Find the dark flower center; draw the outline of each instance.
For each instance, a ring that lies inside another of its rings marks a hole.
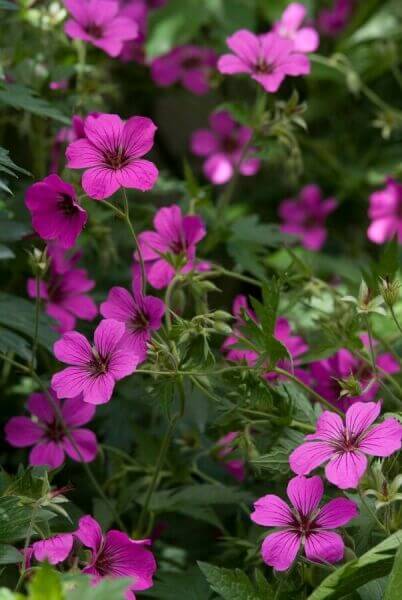
[[[103,30],[102,26],[101,26],[94,23],[87,25],[85,29],[86,33],[90,36],[97,39],[102,38],[103,34]]]
[[[103,577],[111,574],[111,569],[110,560],[106,553],[102,550],[96,559],[95,567],[99,574]]]
[[[200,58],[195,56],[191,57],[188,57],[183,60],[181,64],[181,66],[185,69],[189,70],[197,68],[201,66],[202,62]]]
[[[143,331],[147,329],[149,325],[149,319],[147,315],[143,312],[141,310],[137,310],[128,324],[129,329],[133,332],[139,331]]]
[[[73,198],[69,195],[65,193],[60,193],[62,194],[59,194],[60,199],[58,203],[58,207],[59,211],[63,213],[66,216],[71,216],[75,214],[76,214],[77,210],[78,210],[74,203]]]
[[[291,527],[294,532],[302,536],[307,537],[317,529],[317,526],[314,518],[310,515],[303,515],[297,512],[294,516],[293,523]]]
[[[102,357],[99,353],[96,348],[92,348],[92,357],[89,366],[90,373],[95,376],[104,374],[107,372],[108,368],[109,361],[109,357]]]
[[[176,255],[185,254],[187,250],[187,248],[185,240],[179,239],[170,242],[169,247],[172,253]]]
[[[113,151],[108,151],[104,153],[104,158],[106,165],[114,170],[118,170],[126,166],[130,162],[130,158],[126,153],[125,149],[119,146]]]
[[[61,423],[60,423],[56,420],[55,420],[51,423],[47,424],[46,433],[47,438],[51,440],[56,442],[60,441],[64,438],[65,434],[64,428],[63,427]]]
[[[222,141],[222,147],[224,151],[225,152],[229,154],[236,152],[239,148],[239,144],[235,138],[231,136],[226,136]]]
[[[259,74],[264,75],[273,73],[274,69],[274,65],[270,64],[265,61],[265,59],[261,58],[258,62],[255,67],[255,71]]]

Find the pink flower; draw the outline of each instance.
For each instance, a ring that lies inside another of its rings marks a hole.
[[[283,222],[281,229],[284,233],[292,234],[298,237],[305,248],[315,251],[320,250],[324,245],[327,235],[325,224],[327,217],[337,208],[337,201],[333,197],[323,200],[320,188],[316,184],[311,184],[304,187],[300,192],[299,196],[296,200],[290,199],[282,201],[279,208],[279,215]]]
[[[102,321],[95,330],[94,343],[92,347],[84,336],[76,331],[66,333],[54,345],[54,353],[57,359],[71,366],[54,375],[52,379],[52,386],[59,398],[70,398],[80,393],[83,393],[83,400],[92,404],[102,404],[108,402],[111,398],[116,381],[132,374],[137,367],[140,357],[125,347],[122,343],[122,339],[125,332],[124,324],[113,319],[107,319]]]
[[[152,78],[157,85],[165,87],[180,82],[183,87],[197,95],[204,95],[209,91],[210,87],[209,80],[212,72],[216,66],[217,56],[212,49],[200,47],[192,45],[183,45],[175,48],[163,56],[154,59],[151,65],[151,74]]]
[[[62,333],[74,329],[77,318],[92,321],[96,316],[98,311],[95,303],[87,292],[94,288],[95,282],[88,278],[86,269],[79,269],[74,267],[76,259],[66,260],[61,254],[59,249],[49,249],[51,260],[48,279],[40,282],[39,295],[45,302],[46,313],[58,322],[57,332]],[[36,280],[30,277],[27,284],[28,295],[32,298],[36,298]]]
[[[147,342],[151,341],[152,332],[157,330],[161,327],[161,323],[165,310],[165,306],[162,300],[153,296],[142,296],[141,287],[133,278],[132,294],[122,287],[115,287],[110,290],[107,300],[101,304],[100,311],[103,317],[108,318],[115,319],[125,324],[125,333],[122,339],[122,343],[126,343],[128,347],[141,357],[141,361],[145,360],[147,352]]]
[[[78,236],[83,229],[87,221],[87,212],[78,204],[74,188],[69,184],[65,182],[57,175],[51,175],[30,186],[26,192],[25,203],[31,214],[33,227],[42,239],[56,241],[63,248],[70,248],[74,246]]]
[[[339,35],[345,28],[347,26],[352,14],[354,7],[354,0],[334,0],[332,8],[326,8],[322,9],[318,16],[317,20],[320,30],[328,36],[335,37]]]
[[[78,115],[73,115],[70,127],[64,127],[59,130],[56,135],[51,150],[51,162],[50,171],[53,173],[58,173],[61,151],[64,145],[85,137],[84,126],[85,120],[86,119]],[[89,114],[95,118],[100,114],[95,112]]]
[[[261,551],[264,562],[279,571],[286,571],[295,560],[301,548],[309,561],[333,563],[340,561],[344,555],[344,543],[340,535],[329,530],[345,525],[358,514],[357,505],[350,500],[343,498],[337,498],[330,501],[319,508],[319,504],[322,498],[324,490],[322,480],[318,477],[307,478],[298,476],[290,480],[287,487],[287,494],[291,502],[291,508],[278,496],[269,494],[259,499],[254,505],[254,511],[251,515],[251,519],[259,525],[270,527],[279,527],[280,530],[270,534],[266,537],[262,545]]]
[[[234,452],[233,444],[238,436],[238,432],[230,432],[217,441],[217,445],[220,449],[218,453],[218,458],[222,460],[224,467],[230,474],[233,477],[239,482],[243,481],[245,477],[245,464],[242,459],[230,458],[230,455]]]
[[[400,245],[402,242],[402,184],[388,177],[385,189],[373,193],[370,197],[369,217],[372,222],[368,229],[367,234],[368,238],[373,242],[377,244],[382,244],[396,236]]]
[[[240,338],[244,337],[242,330],[245,324],[243,317],[243,312],[257,322],[256,316],[249,306],[247,299],[244,295],[238,295],[235,299],[233,305],[233,313],[237,320],[233,329],[233,335],[228,337],[223,344],[222,349],[229,361],[236,362],[244,361],[252,367],[257,363],[259,356],[256,351],[233,347],[239,344]],[[301,362],[300,357],[308,351],[308,346],[302,337],[292,335],[291,327],[287,319],[280,317],[276,321],[274,334],[275,338],[283,344],[287,349],[292,358],[292,361],[286,359],[278,362],[278,366],[293,373],[300,379],[307,383],[309,382],[309,376],[304,370],[298,367]],[[276,380],[279,377],[274,373],[266,373],[265,378],[270,381]]]
[[[318,33],[314,28],[308,27],[302,27],[307,12],[306,8],[303,4],[296,2],[292,2],[287,7],[283,13],[281,18],[275,25],[273,30],[281,36],[294,42],[294,49],[299,52],[307,53],[316,51],[319,45],[319,37]]]
[[[252,137],[252,132],[250,128],[238,125],[226,111],[219,111],[212,114],[209,119],[211,130],[205,129],[198,130],[193,133],[191,140],[191,150],[195,155],[206,157],[204,165],[204,172],[206,177],[215,184],[223,184],[231,179],[237,166],[241,175],[252,176],[259,170],[260,164],[259,160],[243,154]],[[251,147],[248,153],[252,153]]]
[[[280,36],[276,33],[270,33],[258,36],[247,30],[239,30],[227,39],[227,44],[234,54],[227,54],[221,57],[218,62],[218,70],[224,74],[248,73],[255,80],[268,92],[276,92],[279,88],[286,76],[296,76],[310,74],[310,62],[306,56],[296,51],[293,42]]]
[[[367,467],[367,456],[387,457],[401,449],[402,437],[402,426],[395,418],[387,418],[381,424],[373,426],[381,410],[381,403],[367,403],[357,402],[346,411],[345,425],[338,414],[327,411],[323,412],[318,419],[316,433],[306,436],[307,441],[293,451],[288,460],[293,471],[298,474],[308,474],[322,464],[326,462],[325,473],[328,481],[342,489],[356,488]]]
[[[149,540],[132,540],[126,534],[116,530],[111,530],[104,535],[99,525],[91,516],[87,515],[79,519],[79,527],[75,534],[76,538],[86,547],[90,549],[91,555],[87,566],[83,569],[84,573],[90,574],[95,585],[105,577],[112,578],[118,578],[127,577],[133,579],[127,590],[125,596],[126,600],[135,600],[134,592],[148,589],[153,586],[153,576],[157,567],[155,559],[151,551],[145,546],[149,545]]]
[[[188,272],[199,268],[195,260],[196,246],[199,241],[203,239],[206,234],[205,227],[200,217],[193,215],[187,215],[183,217],[180,206],[174,205],[160,209],[156,214],[153,222],[156,231],[145,231],[139,235],[139,242],[143,258],[147,265],[147,277],[152,286],[158,289],[166,287],[174,277],[177,272]],[[133,258],[137,259],[136,253]]]
[[[55,404],[58,405],[64,422],[65,428],[46,395],[42,393],[31,394],[28,399],[27,408],[32,414],[34,418],[22,417],[12,417],[5,426],[5,436],[8,443],[13,446],[21,448],[33,446],[29,456],[29,463],[33,466],[48,466],[53,469],[57,468],[63,464],[65,459],[65,453],[75,461],[91,462],[96,456],[98,449],[96,437],[91,430],[80,427],[86,424],[93,418],[96,408],[83,402],[81,396],[72,397],[62,403],[57,399],[52,389],[49,389]],[[75,441],[73,445],[69,437]]]
[[[150,119],[143,117],[133,117],[124,122],[118,115],[110,114],[102,114],[96,117],[88,116],[84,123],[85,139],[79,139],[68,146],[66,153],[69,168],[76,169],[87,169],[82,178],[82,187],[91,198],[101,200],[109,197],[122,187],[138,189],[144,191],[151,189],[155,183],[159,172],[152,162],[140,158],[150,151],[153,145],[156,127]]]
[[[58,534],[47,539],[34,542],[31,547],[30,559],[33,555],[36,560],[40,562],[46,561],[53,565],[59,564],[60,563],[67,559],[72,550],[74,539],[72,534],[68,533]]]
[[[374,379],[374,375],[370,366],[364,361],[354,357],[350,351],[346,349],[342,349],[329,358],[311,364],[311,373],[313,381],[313,386],[316,391],[335,406],[345,412],[350,405],[360,401],[372,401],[377,394],[380,384]],[[399,372],[399,365],[392,355],[388,353],[377,354],[376,361],[380,378],[383,372],[391,374]],[[341,396],[342,389],[339,380],[345,380],[351,376],[355,376],[360,385],[362,392],[359,396]]]
[[[64,3],[73,18],[68,19],[64,27],[65,33],[70,37],[74,39],[79,39],[90,43],[99,48],[112,57],[117,57],[122,50],[125,41],[135,39],[138,35],[138,27],[136,22],[119,14],[119,4],[117,0],[64,0]]]

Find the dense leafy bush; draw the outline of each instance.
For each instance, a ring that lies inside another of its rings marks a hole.
[[[100,600],[120,598],[263,600],[288,598],[317,600],[399,598],[402,583],[401,366],[402,303],[399,295],[402,233],[401,90],[402,8],[397,0],[157,0],[1,0],[0,81],[0,353],[1,419],[0,528],[1,600]]]

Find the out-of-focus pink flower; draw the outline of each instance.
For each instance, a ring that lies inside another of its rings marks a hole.
[[[67,81],[69,80],[62,80],[58,81],[54,81],[50,82],[49,87],[52,90],[56,91],[60,90],[64,90],[68,89],[69,82]]]
[[[49,254],[51,261],[48,277],[46,281],[41,280],[39,288],[39,297],[44,300],[46,313],[58,322],[57,332],[62,333],[74,329],[77,318],[91,321],[95,318],[98,312],[96,304],[87,293],[95,287],[95,282],[89,279],[86,269],[74,268],[79,257],[77,253],[71,260],[66,259],[64,251],[56,247],[50,247]],[[32,298],[36,298],[36,279],[30,278],[27,283],[28,295]]]
[[[206,94],[210,88],[209,78],[217,62],[217,55],[212,49],[190,45],[176,47],[167,54],[153,60],[151,66],[151,75],[154,82],[160,86],[170,86],[176,83],[180,82],[183,87],[195,94],[200,95]]]
[[[244,312],[256,322],[257,322],[256,316],[249,306],[247,299],[244,295],[238,295],[235,299],[233,305],[233,313],[236,318],[236,322],[233,330],[233,334],[226,339],[222,346],[222,350],[229,361],[238,362],[244,361],[252,367],[257,363],[259,356],[257,352],[253,350],[244,349],[233,347],[239,344],[240,339],[244,336],[242,332],[242,328],[245,324],[243,317]],[[298,366],[302,361],[301,356],[307,352],[309,348],[304,339],[299,336],[292,335],[291,327],[288,321],[283,317],[279,317],[276,322],[275,326],[274,337],[286,347],[293,360],[283,359],[279,361],[277,366],[294,374],[305,383],[308,383],[310,379],[309,374],[303,369]],[[267,373],[265,376],[267,380],[272,381],[279,378],[275,373]]]
[[[367,402],[372,401],[376,396],[380,386],[379,382],[376,381],[372,370],[368,363],[356,357],[347,349],[340,349],[337,353],[330,357],[311,364],[311,372],[314,389],[327,400],[342,411],[346,411],[350,405],[360,401]],[[392,355],[388,353],[382,353],[376,355],[376,363],[378,370],[378,376],[382,377],[384,373],[392,374],[400,371],[398,363]],[[351,396],[341,395],[342,389],[340,384],[340,380],[346,380],[352,375],[359,383],[362,391],[359,396]]]
[[[95,330],[93,347],[86,338],[76,331],[67,332],[54,345],[54,353],[57,359],[71,366],[57,373],[52,378],[52,386],[59,398],[70,398],[82,393],[84,401],[93,404],[103,404],[110,400],[117,381],[132,374],[137,367],[140,357],[121,343],[125,332],[125,324],[110,318],[102,321]]]
[[[88,42],[101,49],[109,55],[116,58],[121,52],[125,41],[135,39],[138,35],[138,26],[135,21],[119,14],[119,2],[116,0],[64,0],[64,4],[73,18],[68,19],[64,27],[65,33],[70,37],[74,39],[78,39]]]
[[[100,311],[103,317],[108,318],[115,319],[124,323],[126,330],[121,343],[126,343],[128,347],[141,357],[141,362],[146,359],[147,349],[147,343],[152,337],[152,333],[161,327],[161,323],[165,310],[164,302],[160,299],[151,295],[143,296],[141,289],[141,285],[133,277],[132,294],[122,287],[115,287],[110,290],[106,301],[101,304]]]
[[[133,578],[125,594],[126,600],[135,600],[135,592],[150,589],[153,585],[153,577],[157,567],[155,559],[149,548],[149,540],[133,540],[125,533],[115,530],[111,530],[104,534],[96,520],[88,515],[80,518],[78,530],[73,534],[84,546],[90,549],[91,556],[83,572],[89,574],[94,585],[98,584],[103,578]]]
[[[382,244],[396,236],[400,245],[402,242],[402,184],[388,177],[385,189],[373,193],[370,197],[369,217],[372,222],[367,231],[368,238],[375,243]]]
[[[318,14],[317,23],[320,30],[326,35],[332,37],[337,37],[346,27],[352,15],[354,7],[354,0],[334,0],[332,8],[325,8]]]
[[[299,52],[305,53],[314,52],[319,47],[319,34],[314,28],[301,26],[305,20],[307,11],[306,7],[302,4],[297,2],[292,2],[287,7],[283,13],[281,18],[274,26],[273,30],[281,36],[294,42],[294,49]]]
[[[256,524],[268,527],[279,527],[278,531],[270,534],[264,539],[261,550],[262,557],[265,563],[279,571],[285,571],[291,566],[301,548],[309,560],[315,562],[335,563],[343,559],[344,553],[344,543],[340,535],[329,530],[345,525],[359,514],[357,506],[352,500],[344,498],[336,498],[318,508],[324,492],[322,480],[317,476],[309,478],[299,476],[290,480],[287,487],[287,494],[291,503],[291,508],[279,496],[267,494],[255,502],[251,518]]]
[[[243,73],[248,74],[255,80],[268,92],[275,93],[279,88],[286,76],[295,76],[306,75],[310,73],[310,63],[306,55],[296,51],[293,43],[290,39],[285,39],[276,33],[270,33],[258,36],[247,30],[239,30],[227,39],[227,44],[234,54],[222,55],[218,62],[218,69],[221,73],[229,75]]]
[[[154,135],[157,128],[150,118],[142,117],[133,117],[124,122],[118,115],[110,114],[102,114],[96,117],[87,116],[84,126],[85,138],[71,143],[67,148],[66,155],[68,162],[67,167],[74,169],[87,169],[82,178],[82,187],[89,196],[97,200],[102,200],[109,197],[122,187],[138,189],[142,191],[150,190],[155,183],[158,176],[158,170],[152,162],[140,158],[151,150],[154,142]]]
[[[32,225],[41,238],[47,241],[56,241],[61,247],[66,249],[74,246],[78,236],[87,222],[87,213],[78,203],[74,187],[65,182],[57,175],[53,174],[30,186],[27,190],[25,198],[25,203],[32,216]]]
[[[206,177],[214,184],[223,184],[230,180],[237,167],[242,175],[253,176],[259,169],[261,160],[248,156],[254,151],[251,147],[243,157],[244,152],[252,137],[252,130],[247,127],[238,125],[226,111],[218,111],[211,115],[209,121],[211,129],[201,129],[194,132],[191,139],[191,150],[196,155],[206,157],[203,169]]]
[[[8,443],[15,447],[23,448],[33,446],[29,456],[29,463],[33,466],[48,466],[53,469],[57,468],[63,464],[66,454],[75,461],[91,462],[96,456],[98,449],[97,440],[95,434],[87,428],[81,428],[92,419],[95,413],[95,407],[82,401],[81,396],[73,397],[61,403],[56,397],[52,389],[48,391],[52,397],[55,405],[59,407],[64,422],[60,421],[59,417],[47,396],[42,393],[35,393],[30,396],[27,403],[27,408],[34,418],[22,417],[12,417],[5,426],[5,436]],[[34,554],[39,561],[44,559]]]
[[[325,473],[328,481],[342,489],[356,488],[367,467],[367,456],[386,457],[401,449],[402,437],[402,426],[395,418],[388,418],[378,425],[372,425],[381,412],[381,403],[367,403],[357,402],[347,410],[344,424],[340,416],[332,412],[326,411],[321,414],[317,422],[317,429],[315,433],[305,437],[307,441],[295,449],[288,458],[292,470],[299,475],[306,475],[322,464],[326,462]]]
[[[303,187],[297,199],[291,199],[283,200],[279,207],[279,215],[283,222],[280,229],[285,233],[292,234],[298,237],[304,247],[310,250],[317,251],[321,249],[325,242],[327,235],[325,224],[327,217],[337,208],[337,202],[335,198],[331,198],[323,199],[321,190],[317,185],[313,184]]]
[[[224,468],[239,482],[243,481],[245,477],[245,464],[242,459],[230,458],[234,451],[233,444],[238,436],[238,432],[230,432],[217,441],[217,445],[219,448],[218,457],[223,463]]]
[[[146,231],[140,234],[138,239],[142,255],[147,267],[147,277],[152,286],[158,289],[166,287],[174,277],[177,272],[185,273],[194,270],[204,270],[208,267],[205,263],[198,264],[195,258],[197,243],[203,239],[206,234],[205,227],[200,217],[193,215],[183,216],[180,207],[176,205],[160,209],[156,214],[153,222],[156,231]],[[134,258],[138,261],[138,256],[135,252]]]

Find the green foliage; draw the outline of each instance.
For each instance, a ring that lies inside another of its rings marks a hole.
[[[260,588],[259,590],[245,573],[239,569],[232,570],[215,566],[207,563],[199,562],[199,566],[209,583],[212,589],[220,595],[225,600],[263,600],[267,597]]]
[[[60,577],[56,571],[49,565],[45,563],[41,568],[37,570],[28,586],[29,594],[29,600],[49,600],[64,600],[65,598]]]
[[[23,110],[42,117],[53,119],[65,124],[69,124],[70,120],[45,100],[38,97],[35,91],[22,85],[17,84],[0,82],[0,104],[2,103],[13,108]]]
[[[400,596],[402,588],[402,540],[401,540],[399,548],[396,554],[393,566],[389,577],[389,581],[385,591],[384,600],[397,600]]]

